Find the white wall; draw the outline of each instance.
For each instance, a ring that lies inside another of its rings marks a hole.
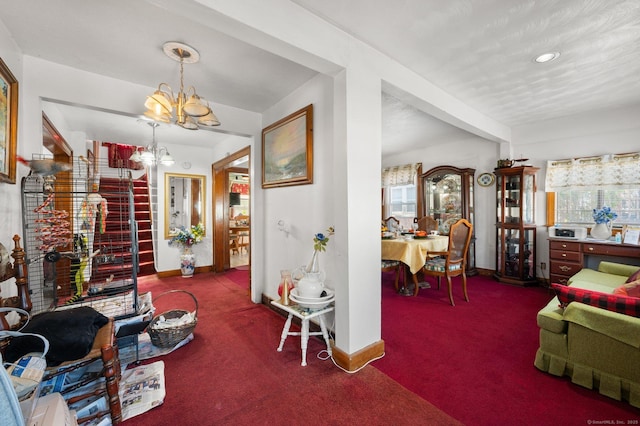
[[[306,264],[311,258],[313,251],[313,238],[316,233],[324,233],[328,227],[335,226],[332,192],[334,182],[332,173],[333,153],[331,140],[332,130],[332,80],[325,76],[318,76],[263,113],[263,128],[308,105],[313,104],[314,123],[313,130],[314,147],[313,154],[313,184],[265,189],[263,207],[264,219],[261,225],[264,230],[265,245],[264,294],[277,299],[277,288],[280,278],[280,269],[294,269]],[[327,274],[326,285],[334,289],[336,284],[334,270],[336,246],[332,236],[325,251],[321,256],[321,266]],[[290,231],[289,235],[280,231],[277,224],[279,220],[284,220]]]
[[[16,170],[17,176],[15,185],[6,183],[0,183],[0,219],[0,241],[10,253],[13,247],[12,237],[16,234],[22,236],[22,227],[20,218],[21,214],[21,207],[19,202],[21,193],[20,186],[21,171],[19,165]],[[0,46],[1,58],[17,80],[19,84],[18,90],[19,102],[23,88],[22,83],[22,57],[19,50],[11,38],[4,24],[0,20]],[[14,284],[14,280],[10,280],[0,285],[0,296],[5,297],[18,295]],[[20,128],[21,118],[20,112],[18,112],[18,146],[21,134]],[[7,202],[12,199],[15,202]]]

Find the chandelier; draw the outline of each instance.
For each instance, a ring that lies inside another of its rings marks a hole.
[[[211,127],[220,125],[219,120],[212,111],[207,101],[197,95],[195,88],[191,85],[185,93],[184,86],[184,63],[196,63],[200,60],[198,51],[188,45],[178,42],[166,42],[163,46],[164,53],[170,58],[180,63],[180,90],[175,96],[170,86],[164,82],[160,84],[154,94],[148,97],[144,105],[147,109],[144,115],[156,121],[168,123],[174,122],[185,129],[197,130],[199,125]]]
[[[155,129],[161,124],[154,122],[147,122],[147,124],[151,126],[153,131],[152,143],[141,151],[137,150],[129,157],[129,160],[139,163],[141,162],[147,166],[151,166],[158,163],[169,166],[174,164],[175,160],[170,155],[166,147],[158,147],[155,136]]]

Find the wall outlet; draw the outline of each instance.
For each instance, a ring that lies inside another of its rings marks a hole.
[[[540,269],[542,270],[546,270],[546,266],[547,266],[545,262],[542,262],[540,265]]]

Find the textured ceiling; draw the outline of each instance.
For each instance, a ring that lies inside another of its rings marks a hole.
[[[598,109],[640,103],[640,1],[634,0],[385,0],[294,0],[296,2],[413,70],[455,97],[498,121],[511,126]],[[534,64],[533,57],[548,51],[560,51],[560,58],[547,64]]]
[[[511,126],[593,110],[640,103],[640,0],[481,0],[291,0],[406,66],[463,102],[498,121]],[[181,40],[200,50],[201,62],[185,68],[186,83],[196,85],[200,94],[215,104],[219,103],[258,112],[264,111],[315,75],[314,71],[226,35],[206,24],[215,13],[195,1],[178,0],[180,15],[164,9],[162,1],[111,0],[107,2],[80,0],[15,1],[0,0],[0,18],[24,54],[151,87],[162,81],[177,84],[178,66],[162,54],[161,47],[166,40]],[[386,95],[383,102],[383,153],[388,154],[430,144],[461,132]],[[532,60],[535,55],[552,50],[561,52],[560,59],[547,64],[536,64]]]

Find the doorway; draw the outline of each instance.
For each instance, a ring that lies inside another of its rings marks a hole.
[[[215,272],[223,272],[240,265],[250,271],[251,257],[251,231],[250,204],[251,200],[249,175],[250,165],[250,146],[238,151],[213,164],[213,203],[214,221],[213,238],[214,242],[213,263]],[[238,256],[232,262],[232,253]]]

